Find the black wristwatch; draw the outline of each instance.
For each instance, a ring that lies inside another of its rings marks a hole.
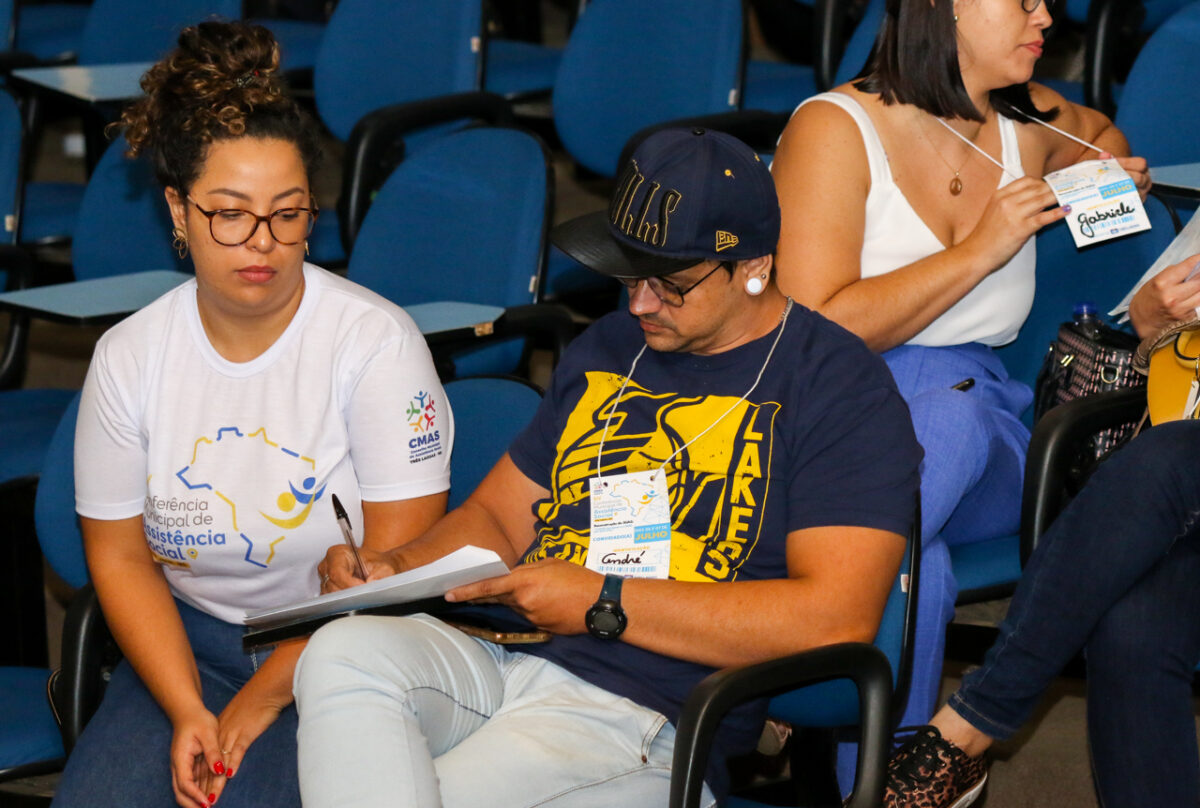
[[[596,638],[604,640],[616,640],[627,627],[627,617],[620,603],[620,596],[623,580],[622,576],[607,574],[598,599],[587,611],[585,621],[589,633]]]

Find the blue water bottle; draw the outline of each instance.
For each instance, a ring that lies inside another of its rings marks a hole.
[[[1074,304],[1073,311],[1073,321],[1075,325],[1088,339],[1093,340],[1099,339],[1102,324],[1097,312],[1096,304],[1091,301],[1082,301]]]

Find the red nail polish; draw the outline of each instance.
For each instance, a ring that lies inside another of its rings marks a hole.
[[[225,770],[224,765],[222,761],[218,760],[213,765],[213,769],[216,774],[223,774]]]
[[[214,794],[209,794],[208,797],[209,802],[210,806],[216,803],[216,795]]]
[[[226,773],[227,780],[228,779],[232,779],[234,776],[234,771],[233,769],[229,769]]]

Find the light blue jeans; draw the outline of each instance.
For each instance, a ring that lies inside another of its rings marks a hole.
[[[409,617],[352,616],[329,623],[313,636],[297,665],[294,688],[300,719],[298,735],[301,796],[306,808],[376,806],[391,808],[476,808],[483,805],[510,808],[525,806],[659,808],[667,803],[675,730],[663,715],[586,682],[553,663],[468,636],[429,616]],[[716,804],[706,788],[704,805]]]

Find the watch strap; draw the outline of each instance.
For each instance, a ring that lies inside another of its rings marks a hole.
[[[607,600],[619,604],[624,577],[615,574],[609,573],[605,577],[599,597],[601,601]]]

